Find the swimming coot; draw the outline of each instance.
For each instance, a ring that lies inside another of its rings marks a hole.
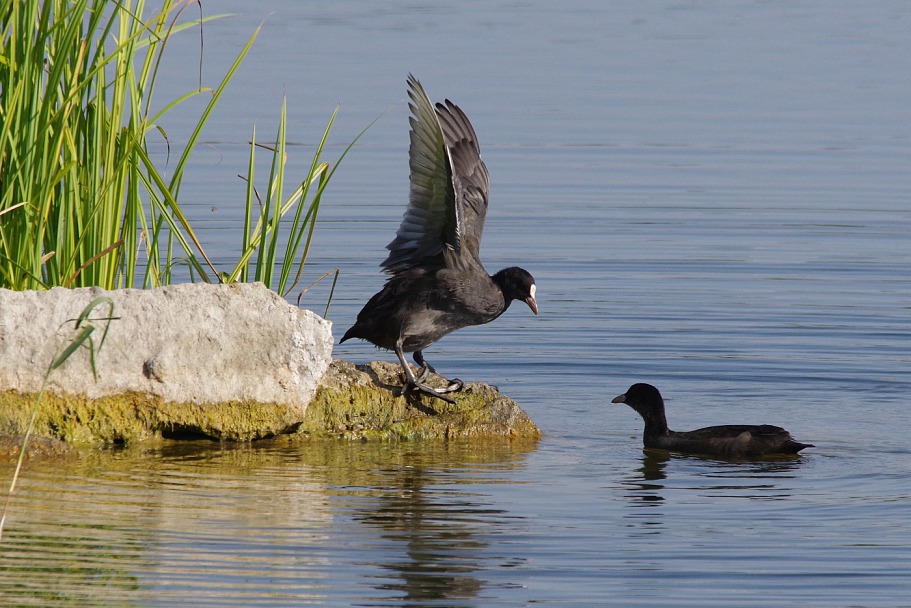
[[[447,388],[435,389],[423,383],[429,374],[436,371],[423,357],[423,350],[450,332],[467,326],[488,323],[502,314],[514,299],[524,301],[537,315],[536,288],[532,275],[519,267],[510,267],[489,276],[481,263],[479,249],[488,202],[489,181],[487,168],[482,160],[475,131],[463,111],[449,100],[433,105],[418,80],[409,74],[410,120],[410,189],[409,202],[395,238],[387,247],[389,255],[380,265],[390,276],[382,289],[370,299],[357,316],[356,322],[343,336],[340,343],[352,338],[361,338],[385,349],[394,350],[403,368],[405,391],[414,389],[454,404],[444,393],[460,390],[464,384],[459,379],[447,380]],[[405,352],[411,352],[420,369],[416,376],[406,361]]]
[[[678,432],[668,429],[663,398],[656,387],[644,383],[632,384],[626,393],[613,398],[612,403],[625,403],[641,415],[646,424],[643,439],[645,447],[698,454],[732,456],[759,456],[775,454],[794,454],[813,445],[796,442],[785,429],[770,425],[732,425],[714,426],[686,432]]]

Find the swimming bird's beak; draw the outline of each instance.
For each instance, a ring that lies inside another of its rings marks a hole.
[[[626,394],[622,394],[612,399],[611,403],[616,403],[614,404],[621,403],[625,403],[626,401]]]

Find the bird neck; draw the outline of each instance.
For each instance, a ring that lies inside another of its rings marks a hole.
[[[648,412],[642,416],[645,423],[644,435],[648,437],[665,436],[670,434],[663,407],[661,410]]]
[[[503,295],[505,303],[504,312],[506,308],[508,308],[511,302],[518,297],[515,292],[515,288],[510,281],[507,272],[510,269],[503,269],[490,276],[495,285],[499,288]]]

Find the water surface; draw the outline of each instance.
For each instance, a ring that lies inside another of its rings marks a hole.
[[[911,111],[909,7],[902,2],[654,2],[494,2],[484,6],[351,2],[317,5],[284,1],[257,4],[224,0],[203,8],[239,16],[207,25],[203,78],[210,83],[263,18],[264,30],[195,157],[182,196],[218,264],[236,257],[248,129],[272,133],[282,94],[287,92],[292,136],[290,168],[302,171],[333,107],[342,104],[330,156],[391,106],[343,163],[328,192],[305,282],[337,266],[342,273],[329,314],[339,336],[383,279],[378,268],[407,200],[406,72],[416,73],[433,99],[452,98],[474,121],[493,182],[482,254],[490,271],[520,263],[537,277],[540,317],[517,306],[491,325],[457,332],[425,352],[442,373],[496,384],[525,408],[545,433],[537,444],[358,444],[154,445],[87,452],[77,463],[27,466],[0,551],[0,599],[8,605],[241,605],[426,606],[911,606],[911,454],[907,442],[911,320]],[[631,410],[608,402],[635,381],[652,382],[666,394],[671,427],[682,430],[720,423],[777,423],[816,447],[799,458],[769,462],[731,462],[642,452],[641,422]],[[173,91],[195,86],[199,47],[193,36],[175,46]],[[392,355],[347,342],[334,355],[359,362]],[[329,287],[322,283],[302,296],[302,304],[323,311]],[[186,119],[175,114],[168,128],[176,142]]]

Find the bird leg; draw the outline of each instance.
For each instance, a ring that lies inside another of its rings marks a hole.
[[[436,369],[423,358],[422,351],[416,351],[413,355],[414,361],[420,366],[420,370],[416,380],[419,382],[424,382],[430,373],[436,373]]]
[[[402,341],[400,340],[396,343],[395,350],[396,354],[402,366],[405,377],[403,389],[406,392],[415,389],[427,395],[435,397],[452,404],[457,402],[433,388],[424,384],[416,378],[408,363],[404,355]],[[425,375],[422,364],[422,377]]]
[[[430,373],[437,373],[433,366],[426,362],[421,351],[416,351],[413,355],[414,360],[421,368],[420,374],[417,378],[418,382],[423,382]],[[444,379],[448,384],[445,389],[435,389],[440,393],[445,393],[458,391],[462,389],[464,385],[463,381],[457,378],[450,380],[444,377]]]

